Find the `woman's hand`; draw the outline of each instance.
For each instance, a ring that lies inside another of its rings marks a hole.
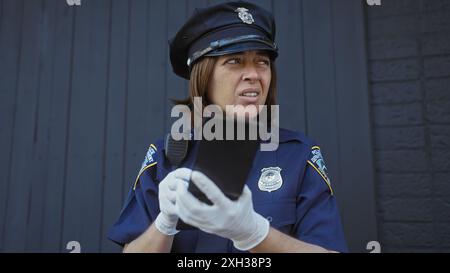
[[[177,188],[186,188],[185,183],[187,186],[192,170],[185,168],[180,168],[170,173],[160,182],[159,187],[159,200],[160,212],[155,221],[155,227],[162,233],[166,235],[174,235],[179,232],[176,227],[178,221],[178,217],[176,211],[175,205],[176,199],[176,194]]]
[[[211,201],[213,205],[208,205],[200,201],[189,192],[187,191],[187,187],[178,187],[176,197],[176,211],[178,215],[184,222],[197,227],[205,232],[215,234],[232,240],[236,248],[242,250],[248,250],[254,247],[260,243],[267,237],[269,230],[269,221],[254,211],[252,201],[252,195],[249,188],[245,186],[242,194],[238,200],[233,201],[226,197],[213,181],[212,181],[202,173],[197,171],[192,171],[191,180]]]

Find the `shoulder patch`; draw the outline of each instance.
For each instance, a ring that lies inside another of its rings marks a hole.
[[[157,150],[155,145],[151,144],[148,150],[141,167],[141,172],[142,170],[142,169],[154,162],[155,162],[154,158],[154,154],[155,154]]]
[[[155,145],[153,144],[151,144],[148,149],[147,153],[141,166],[141,168],[133,186],[133,190],[135,190],[140,177],[145,170],[157,164],[156,160],[155,159],[155,155],[157,151],[157,149]]]
[[[314,145],[311,149],[309,160],[307,161],[309,165],[311,165],[318,173],[323,179],[329,188],[332,195],[333,195],[333,191],[331,187],[331,182],[327,173],[327,168],[319,147]]]

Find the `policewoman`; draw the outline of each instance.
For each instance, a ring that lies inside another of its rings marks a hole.
[[[123,252],[339,252],[347,251],[337,205],[319,146],[299,132],[280,129],[278,149],[271,151],[257,151],[246,185],[240,198],[233,201],[227,198],[210,179],[200,172],[192,171],[196,152],[195,141],[191,141],[189,152],[182,165],[175,169],[166,158],[163,139],[151,144],[136,180],[132,187],[118,219],[109,232],[109,238],[124,247]],[[188,80],[190,96],[184,103],[191,107],[193,97],[201,97],[204,104],[215,104],[224,109],[226,105],[275,105],[276,77],[275,60],[278,54],[275,38],[275,23],[271,13],[253,4],[244,2],[228,2],[196,11],[170,42],[170,58],[174,73]],[[201,202],[187,190],[186,181],[191,181],[211,200],[212,206]],[[178,231],[176,227],[179,219],[197,228]]]

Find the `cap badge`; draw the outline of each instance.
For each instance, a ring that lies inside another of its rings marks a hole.
[[[240,7],[236,9],[235,12],[237,12],[239,17],[242,21],[243,22],[247,24],[253,24],[254,22],[253,15],[248,12],[249,10],[243,7]]]
[[[283,181],[280,173],[282,169],[278,167],[267,167],[269,168],[264,168],[261,170],[261,174],[260,178],[258,182],[258,186],[261,191],[265,191],[270,192],[277,190],[282,187]]]

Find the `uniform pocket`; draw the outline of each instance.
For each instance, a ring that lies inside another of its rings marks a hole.
[[[255,203],[255,211],[259,213],[264,217],[269,220],[272,227],[278,228],[292,225],[296,223],[296,205],[295,200],[285,199],[287,200],[279,200],[271,202],[259,203]]]

